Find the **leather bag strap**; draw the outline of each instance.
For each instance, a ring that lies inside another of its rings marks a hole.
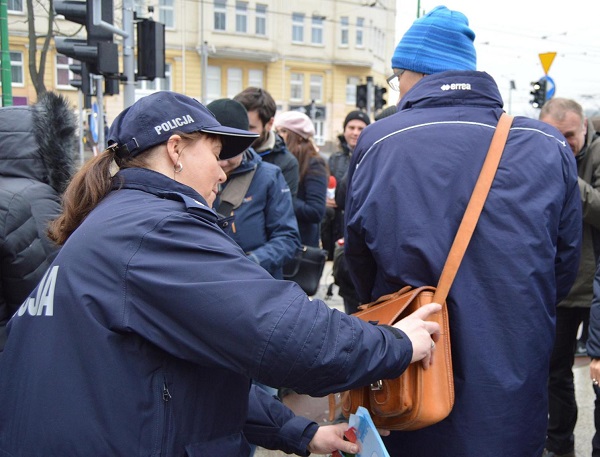
[[[464,215],[454,240],[439,280],[433,299],[434,303],[443,303],[446,299],[473,233],[496,173],[514,116],[503,113],[500,118],[491,142],[488,152]]]

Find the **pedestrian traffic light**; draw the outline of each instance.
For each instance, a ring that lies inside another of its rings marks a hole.
[[[362,84],[364,85],[357,85],[356,88],[356,107],[360,109],[366,109],[367,105],[367,84]]]
[[[87,39],[79,39],[63,37],[55,37],[55,44],[57,52],[73,58],[87,65],[87,70],[92,74],[115,74],[119,73],[118,58],[118,45],[113,42],[113,32],[105,29],[99,25],[94,25],[94,13],[100,17],[102,21],[112,24],[113,20],[113,0],[101,0],[101,11],[94,11],[94,0],[77,1],[77,0],[64,1],[56,0],[54,4],[54,9],[57,15],[63,15],[66,20],[86,26]]]
[[[386,100],[384,96],[387,91],[386,87],[381,87],[376,85],[375,87],[374,94],[374,107],[375,111],[382,109],[386,104]]]
[[[534,97],[530,102],[534,108],[541,108],[544,104],[546,100],[547,88],[547,82],[545,78],[542,78],[538,81],[531,83],[533,90],[529,93]]]

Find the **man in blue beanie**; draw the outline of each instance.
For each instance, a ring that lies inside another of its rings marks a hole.
[[[434,457],[442,455],[468,457],[495,456],[540,457],[544,450],[548,412],[547,386],[550,357],[555,336],[555,306],[568,293],[576,276],[581,240],[581,212],[575,160],[568,144],[555,128],[533,119],[517,116],[513,121],[504,152],[482,212],[447,299],[454,375],[455,403],[449,416],[437,424],[411,432],[393,432],[383,439],[391,455]],[[363,129],[351,160],[346,210],[345,255],[360,301],[366,303],[406,286],[436,285],[504,108],[496,82],[487,73],[476,71],[475,35],[465,15],[440,5],[413,23],[399,42],[392,59],[393,76],[389,82],[399,85],[400,97],[398,112]]]

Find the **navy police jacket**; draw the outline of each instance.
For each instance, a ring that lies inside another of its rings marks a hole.
[[[524,117],[515,118],[492,186],[476,228],[449,293],[448,303],[456,400],[451,416],[436,425],[412,432],[394,433],[384,439],[392,455],[423,456],[493,456],[538,457],[543,452],[547,423],[547,379],[555,332],[555,307],[573,285],[579,260],[582,216],[575,158],[563,136],[549,125]],[[424,77],[402,97],[398,112],[363,129],[352,158],[346,207],[345,257],[361,300],[366,302],[406,286],[436,285],[478,176],[503,107],[498,88],[490,76],[482,72],[445,72]]]
[[[0,454],[15,456],[248,456],[248,440],[260,446],[307,454],[306,446],[314,434],[316,425],[291,413],[277,399],[251,388],[251,378],[272,386],[288,386],[299,392],[320,396],[402,373],[412,358],[412,345],[402,332],[365,323],[308,297],[294,282],[273,279],[264,269],[246,257],[238,245],[218,227],[216,214],[194,190],[158,173],[144,169],[127,169],[119,172],[113,189],[68,239],[42,281],[9,322],[7,345],[0,358]]]

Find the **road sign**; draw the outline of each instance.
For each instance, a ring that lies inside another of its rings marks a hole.
[[[95,101],[92,105],[92,112],[90,117],[89,126],[90,131],[94,142],[98,144],[98,129],[99,113],[99,109],[98,105]]]
[[[543,53],[539,54],[539,57],[545,74],[547,75],[551,65],[556,55],[556,52],[550,52],[548,53]]]
[[[550,99],[554,96],[555,92],[555,84],[554,80],[550,77],[549,76],[545,76],[544,78],[547,82],[546,87],[546,100]]]

